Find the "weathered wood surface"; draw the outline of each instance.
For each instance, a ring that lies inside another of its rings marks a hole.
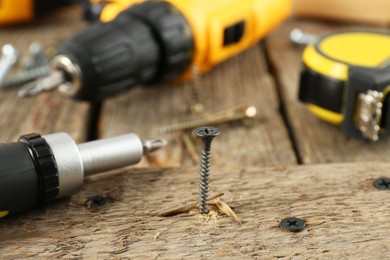
[[[390,213],[389,209],[390,192],[386,190],[376,190],[372,184],[375,179],[387,175],[390,163],[355,163],[350,164],[338,164],[295,166],[280,166],[260,168],[226,169],[214,168],[211,177],[211,194],[224,192],[223,200],[228,203],[242,220],[240,225],[221,213],[207,221],[195,210],[171,217],[159,217],[155,215],[167,209],[183,206],[196,202],[198,186],[198,168],[168,170],[124,170],[88,178],[81,192],[44,210],[36,210],[0,221],[0,247],[2,259],[43,258],[142,259],[207,259],[224,257],[228,259],[234,257],[245,259],[295,258],[366,259],[387,259],[390,246],[388,233]],[[289,215],[305,219],[307,227],[299,233],[290,233],[279,228],[279,222]],[[108,204],[92,209],[87,207],[87,200],[96,195],[107,196]]]
[[[300,159],[304,164],[326,163],[333,162],[357,162],[373,160],[389,161],[390,153],[389,147],[390,143],[389,139],[383,139],[376,143],[365,143],[348,138],[344,135],[339,126],[335,126],[322,121],[313,116],[305,106],[297,100],[299,73],[302,67],[301,62],[301,55],[304,48],[293,45],[289,39],[289,35],[292,29],[299,28],[304,31],[318,35],[339,29],[352,28],[352,26],[341,25],[292,20],[286,23],[268,37],[266,41],[266,48],[270,58],[270,63],[282,94],[282,100],[287,112],[287,118],[292,128],[291,130],[295,139],[296,145]]]
[[[278,109],[279,105],[275,84],[272,76],[268,70],[262,46],[258,45],[216,67],[210,72],[201,77],[197,83],[191,82],[179,84],[168,84],[150,88],[136,88],[118,97],[109,100],[103,105],[101,126],[103,136],[111,136],[131,131],[146,137],[165,137],[171,142],[169,147],[155,156],[157,160],[171,166],[191,165],[192,161],[188,161],[189,156],[177,133],[167,135],[159,134],[160,127],[174,123],[189,121],[200,116],[188,114],[188,108],[195,91],[205,108],[204,115],[225,110],[240,104],[254,105],[259,112],[251,128],[240,125],[223,124],[217,126],[221,129],[221,134],[213,145],[214,164],[235,167],[239,167],[243,165],[262,165],[295,164],[296,160],[288,134]]]
[[[161,258],[265,258],[386,258],[389,250],[388,225],[389,214],[387,202],[390,195],[389,191],[377,191],[372,186],[373,179],[387,174],[390,165],[385,163],[365,163],[293,166],[298,162],[309,164],[332,162],[383,160],[389,159],[389,140],[382,140],[376,144],[363,144],[346,138],[339,128],[320,121],[310,114],[296,98],[298,75],[302,48],[291,45],[287,36],[295,26],[314,33],[326,32],[342,26],[298,21],[289,21],[265,41],[224,63],[199,79],[199,85],[193,82],[165,84],[154,88],[137,88],[104,102],[99,126],[102,138],[132,131],[145,138],[166,137],[171,145],[143,161],[138,167],[155,165],[159,168],[138,169],[130,168],[88,178],[81,191],[70,198],[58,202],[44,209],[34,210],[0,220],[0,259],[37,258],[91,258],[95,259],[118,258],[142,259]],[[251,127],[240,124],[224,124],[218,126],[223,133],[213,143],[211,195],[224,191],[222,199],[230,205],[242,220],[241,225],[222,215],[205,222],[196,210],[171,217],[158,217],[155,213],[196,202],[198,191],[198,167],[189,167],[194,164],[177,133],[160,135],[159,127],[177,122],[187,121],[198,116],[188,112],[189,105],[197,95],[205,107],[204,114],[210,114],[241,104],[257,106],[258,114]],[[21,134],[34,131],[45,133],[68,131],[78,142],[86,138],[89,105],[65,99],[55,92],[24,100],[16,98],[16,89],[0,90],[0,113],[1,141],[13,141]],[[78,7],[68,7],[31,25],[0,29],[0,45],[9,41],[25,52],[33,40],[42,42],[47,46],[54,46],[84,26]],[[288,216],[302,217],[308,225],[304,231],[295,234],[279,229],[279,221]],[[109,200],[103,207],[89,208],[89,198],[100,194]],[[279,109],[281,102],[287,111],[285,119]],[[162,166],[183,168],[162,170]]]
[[[0,130],[0,142],[14,141],[22,134],[34,132],[45,134],[61,131],[67,132],[78,141],[85,140],[88,117],[88,104],[77,102],[62,97],[57,92],[45,93],[37,97],[22,99],[17,97],[17,90],[20,88],[0,89]],[[6,43],[10,43],[20,50],[22,55],[26,55],[29,46],[33,41],[40,42],[45,48],[52,47],[57,47],[59,43],[85,26],[81,18],[81,11],[79,6],[69,6],[53,12],[32,24],[9,27],[0,29],[0,46]]]

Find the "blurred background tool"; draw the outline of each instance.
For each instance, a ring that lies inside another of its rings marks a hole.
[[[61,132],[47,135],[32,134],[21,136],[18,142],[12,143],[0,144],[0,198],[0,217],[39,206],[43,206],[56,199],[72,195],[81,187],[84,177],[98,173],[138,163],[143,156],[166,145],[165,139],[141,140],[136,134],[128,134],[89,142],[77,145],[68,134]]]
[[[67,3],[76,2],[76,0],[58,0],[54,1],[48,0],[1,0],[0,5],[0,26],[16,24],[20,23],[29,22],[38,16],[44,13],[53,8],[58,7]]]
[[[329,34],[319,38],[315,44],[309,44],[305,49],[303,55],[304,68],[301,73],[299,95],[300,100],[308,104],[308,108],[318,117],[326,121],[336,124],[341,124],[344,131],[347,135],[355,138],[373,141],[377,141],[380,135],[388,134],[390,126],[390,109],[388,93],[390,89],[390,34],[386,32],[350,31],[342,31]]]
[[[117,94],[135,85],[147,85],[181,76],[185,78],[190,76],[191,66],[195,66],[202,72],[208,71],[215,65],[246,49],[254,44],[282,22],[289,15],[291,0],[229,0],[212,2],[204,0],[195,1],[169,0],[165,1],[146,1],[131,6],[123,11],[112,22],[107,22],[106,16],[100,18],[107,23],[96,24],[67,41],[59,49],[59,55],[53,59],[52,66],[53,71],[51,75],[21,90],[20,95],[25,96],[32,95],[44,90],[58,88],[60,92],[80,100],[97,101]]]

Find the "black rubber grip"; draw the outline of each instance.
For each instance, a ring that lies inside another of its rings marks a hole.
[[[119,16],[126,15],[132,15],[142,20],[150,26],[155,37],[159,44],[161,57],[159,67],[159,72],[157,76],[154,80],[157,81],[167,80],[179,75],[188,68],[192,60],[194,49],[194,45],[193,38],[189,24],[185,17],[174,6],[167,2],[161,1],[147,1],[141,4],[135,5],[124,12]]]
[[[31,156],[32,156],[35,167],[36,173],[38,175],[39,195],[39,200],[38,202],[41,207],[52,201],[56,198],[59,192],[59,176],[56,162],[53,154],[50,147],[44,138],[42,138],[39,134],[33,133],[32,134],[24,135],[19,138],[19,141],[24,144],[29,151]]]
[[[304,65],[300,75],[298,99],[303,102],[313,104],[318,106],[324,109],[332,111],[338,113],[342,113],[343,101],[344,103],[343,97],[345,90],[346,83],[344,81],[328,77],[317,72]]]
[[[38,177],[36,173],[34,162],[28,150],[22,143],[9,143],[7,144],[0,144],[0,199],[0,212],[7,211],[10,213],[14,213],[38,206],[39,201],[39,190]]]
[[[0,144],[0,215],[6,213],[11,214],[26,210],[38,206],[42,206],[55,199],[59,191],[59,181],[58,172],[53,154],[47,142],[38,134],[31,134],[29,135],[21,136],[18,143]]]
[[[98,23],[75,36],[60,47],[59,53],[68,57],[80,67],[81,73],[82,87],[75,96],[76,99],[91,101],[98,101],[122,92],[136,85],[146,85],[159,80],[171,78],[182,73],[191,61],[193,49],[193,41],[188,28],[188,24],[184,17],[169,4],[159,1],[148,1],[131,7],[120,15],[113,21],[109,23]]]

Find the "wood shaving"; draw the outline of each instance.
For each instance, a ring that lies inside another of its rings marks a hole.
[[[198,204],[196,203],[187,206],[183,206],[168,210],[166,210],[157,214],[157,216],[162,217],[168,217],[177,215],[185,213],[189,213],[192,209],[194,209],[198,207]],[[224,195],[224,193],[220,193],[216,195],[209,198],[208,201],[213,200],[220,197]]]
[[[215,205],[217,206],[219,210],[228,216],[229,216],[236,222],[241,224],[241,220],[236,214],[230,207],[227,203],[223,202],[220,198],[216,198],[214,201],[215,201]]]
[[[159,239],[161,235],[161,232],[157,232],[154,237],[155,240]]]
[[[204,215],[202,215],[202,217],[204,220],[204,222],[215,221],[218,219],[218,212],[216,211],[210,211],[208,214]]]

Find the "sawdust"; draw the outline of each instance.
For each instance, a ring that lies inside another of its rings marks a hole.
[[[196,203],[193,204],[179,207],[168,210],[166,210],[157,214],[157,216],[162,217],[169,217],[185,213],[189,213],[192,209],[194,209],[198,207],[198,204]],[[224,193],[220,193],[216,195],[209,198],[208,201],[215,199],[224,195]]]
[[[242,222],[240,218],[237,215],[227,203],[221,200],[221,197],[225,194],[221,193],[209,198],[208,201],[212,201],[209,204],[210,207],[215,208],[215,210],[210,210],[209,214],[203,215],[200,217],[206,222],[211,221],[215,221],[218,219],[219,213],[221,213],[230,217],[234,221],[241,224]],[[162,217],[168,217],[190,212],[190,211],[198,208],[198,204],[194,204],[196,203],[187,206],[183,206],[168,210],[158,213],[157,216]]]

